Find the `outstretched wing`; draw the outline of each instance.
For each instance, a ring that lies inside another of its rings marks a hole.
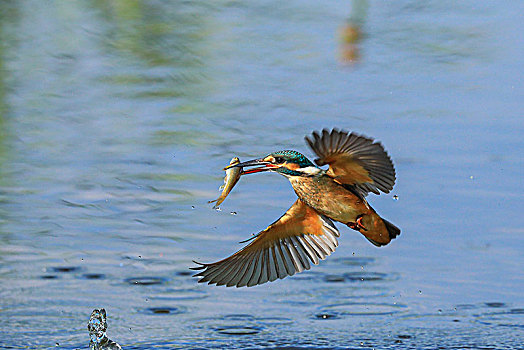
[[[305,138],[312,150],[316,153],[318,157],[314,162],[320,166],[329,164],[329,168],[327,174],[343,185],[350,185],[364,196],[371,192],[380,195],[380,191],[388,194],[392,189],[396,180],[394,166],[388,154],[380,143],[364,136],[334,129],[330,132],[324,128],[321,135],[317,132],[313,132],[311,136]]]
[[[206,282],[212,284],[241,287],[258,285],[310,269],[310,262],[316,265],[319,261],[332,253],[338,245],[337,238],[340,234],[332,221],[298,199],[284,215],[257,235],[250,244],[226,259],[213,263],[207,264],[194,262],[201,265],[192,269],[202,271],[194,275],[201,277],[199,283]]]

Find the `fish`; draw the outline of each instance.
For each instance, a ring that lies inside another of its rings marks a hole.
[[[232,158],[228,167],[224,168],[226,174],[224,180],[224,185],[221,186],[222,192],[220,196],[216,200],[208,201],[210,203],[216,202],[212,209],[218,209],[220,204],[222,203],[231,191],[238,181],[243,172],[243,167],[230,167],[241,162],[238,157]]]

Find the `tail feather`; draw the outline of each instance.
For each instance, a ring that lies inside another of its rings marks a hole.
[[[390,243],[391,240],[397,237],[401,233],[400,229],[390,222],[382,218],[377,215],[373,217],[369,216],[369,220],[366,215],[364,218],[364,227],[367,227],[369,229],[362,230],[356,229],[360,232],[374,245],[378,247],[384,246]],[[369,225],[366,225],[366,220],[368,220]]]
[[[382,218],[375,213],[371,213],[370,215],[362,215],[354,222],[347,223],[347,226],[359,232],[374,245],[378,247],[384,246],[390,243],[391,240],[395,238],[401,233],[400,229],[390,222]]]
[[[384,219],[383,220],[383,221],[389,234],[390,239],[393,239],[400,235],[401,231],[400,229],[390,222]]]

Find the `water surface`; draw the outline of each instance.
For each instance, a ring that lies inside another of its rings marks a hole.
[[[92,309],[105,308],[108,314],[108,336],[126,349],[219,348],[327,348],[505,349],[521,347],[524,339],[523,145],[523,41],[522,2],[428,1],[269,2],[219,2],[93,1],[78,2],[3,1],[0,10],[0,347],[17,349],[86,348],[89,342],[87,323]],[[392,194],[368,197],[377,211],[403,229],[402,235],[385,248],[375,248],[355,232],[341,226],[340,246],[332,256],[308,272],[258,287],[235,289],[197,284],[188,271],[193,259],[208,262],[223,258],[241,247],[237,242],[250,237],[280,216],[296,199],[286,179],[271,173],[244,177],[217,212],[206,202],[217,197],[223,174],[221,169],[234,155],[246,160],[282,149],[295,149],[312,157],[302,137],[324,127],[340,127],[380,139],[394,158],[398,179]]]

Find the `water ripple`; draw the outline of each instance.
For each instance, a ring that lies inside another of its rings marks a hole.
[[[372,257],[343,257],[339,258],[335,258],[331,260],[332,263],[351,266],[365,266],[372,265],[375,261],[376,259]]]
[[[57,266],[53,267],[50,267],[45,270],[48,271],[63,273],[67,273],[78,272],[82,270],[82,268],[78,266]]]
[[[133,277],[125,279],[124,282],[125,282],[131,285],[140,285],[145,286],[154,285],[158,285],[166,283],[169,279],[161,277],[156,277],[144,276],[142,277]]]
[[[264,329],[262,327],[250,326],[242,326],[238,325],[240,326],[227,326],[217,327],[213,329],[215,331],[221,334],[228,335],[253,335],[258,333]]]
[[[507,327],[520,329],[524,329],[524,309],[511,309],[503,311],[497,312],[487,312],[476,316],[475,321],[482,324],[487,325]]]
[[[81,278],[91,280],[96,280],[105,279],[105,275],[101,273],[84,273],[86,274],[82,274]]]
[[[360,316],[364,315],[368,316],[397,314],[403,312],[407,309],[407,306],[403,304],[393,303],[394,304],[386,303],[377,303],[355,302],[346,302],[348,303],[333,304],[322,307],[319,313],[315,314],[314,318],[319,319],[340,318],[348,316]]]
[[[150,307],[148,308],[138,310],[142,313],[154,315],[175,315],[185,313],[188,311],[184,308],[180,307]]]
[[[155,296],[149,298],[152,300],[162,300],[166,301],[189,300],[203,299],[209,296],[207,291],[202,289],[184,288],[172,288],[162,291],[169,295]]]

